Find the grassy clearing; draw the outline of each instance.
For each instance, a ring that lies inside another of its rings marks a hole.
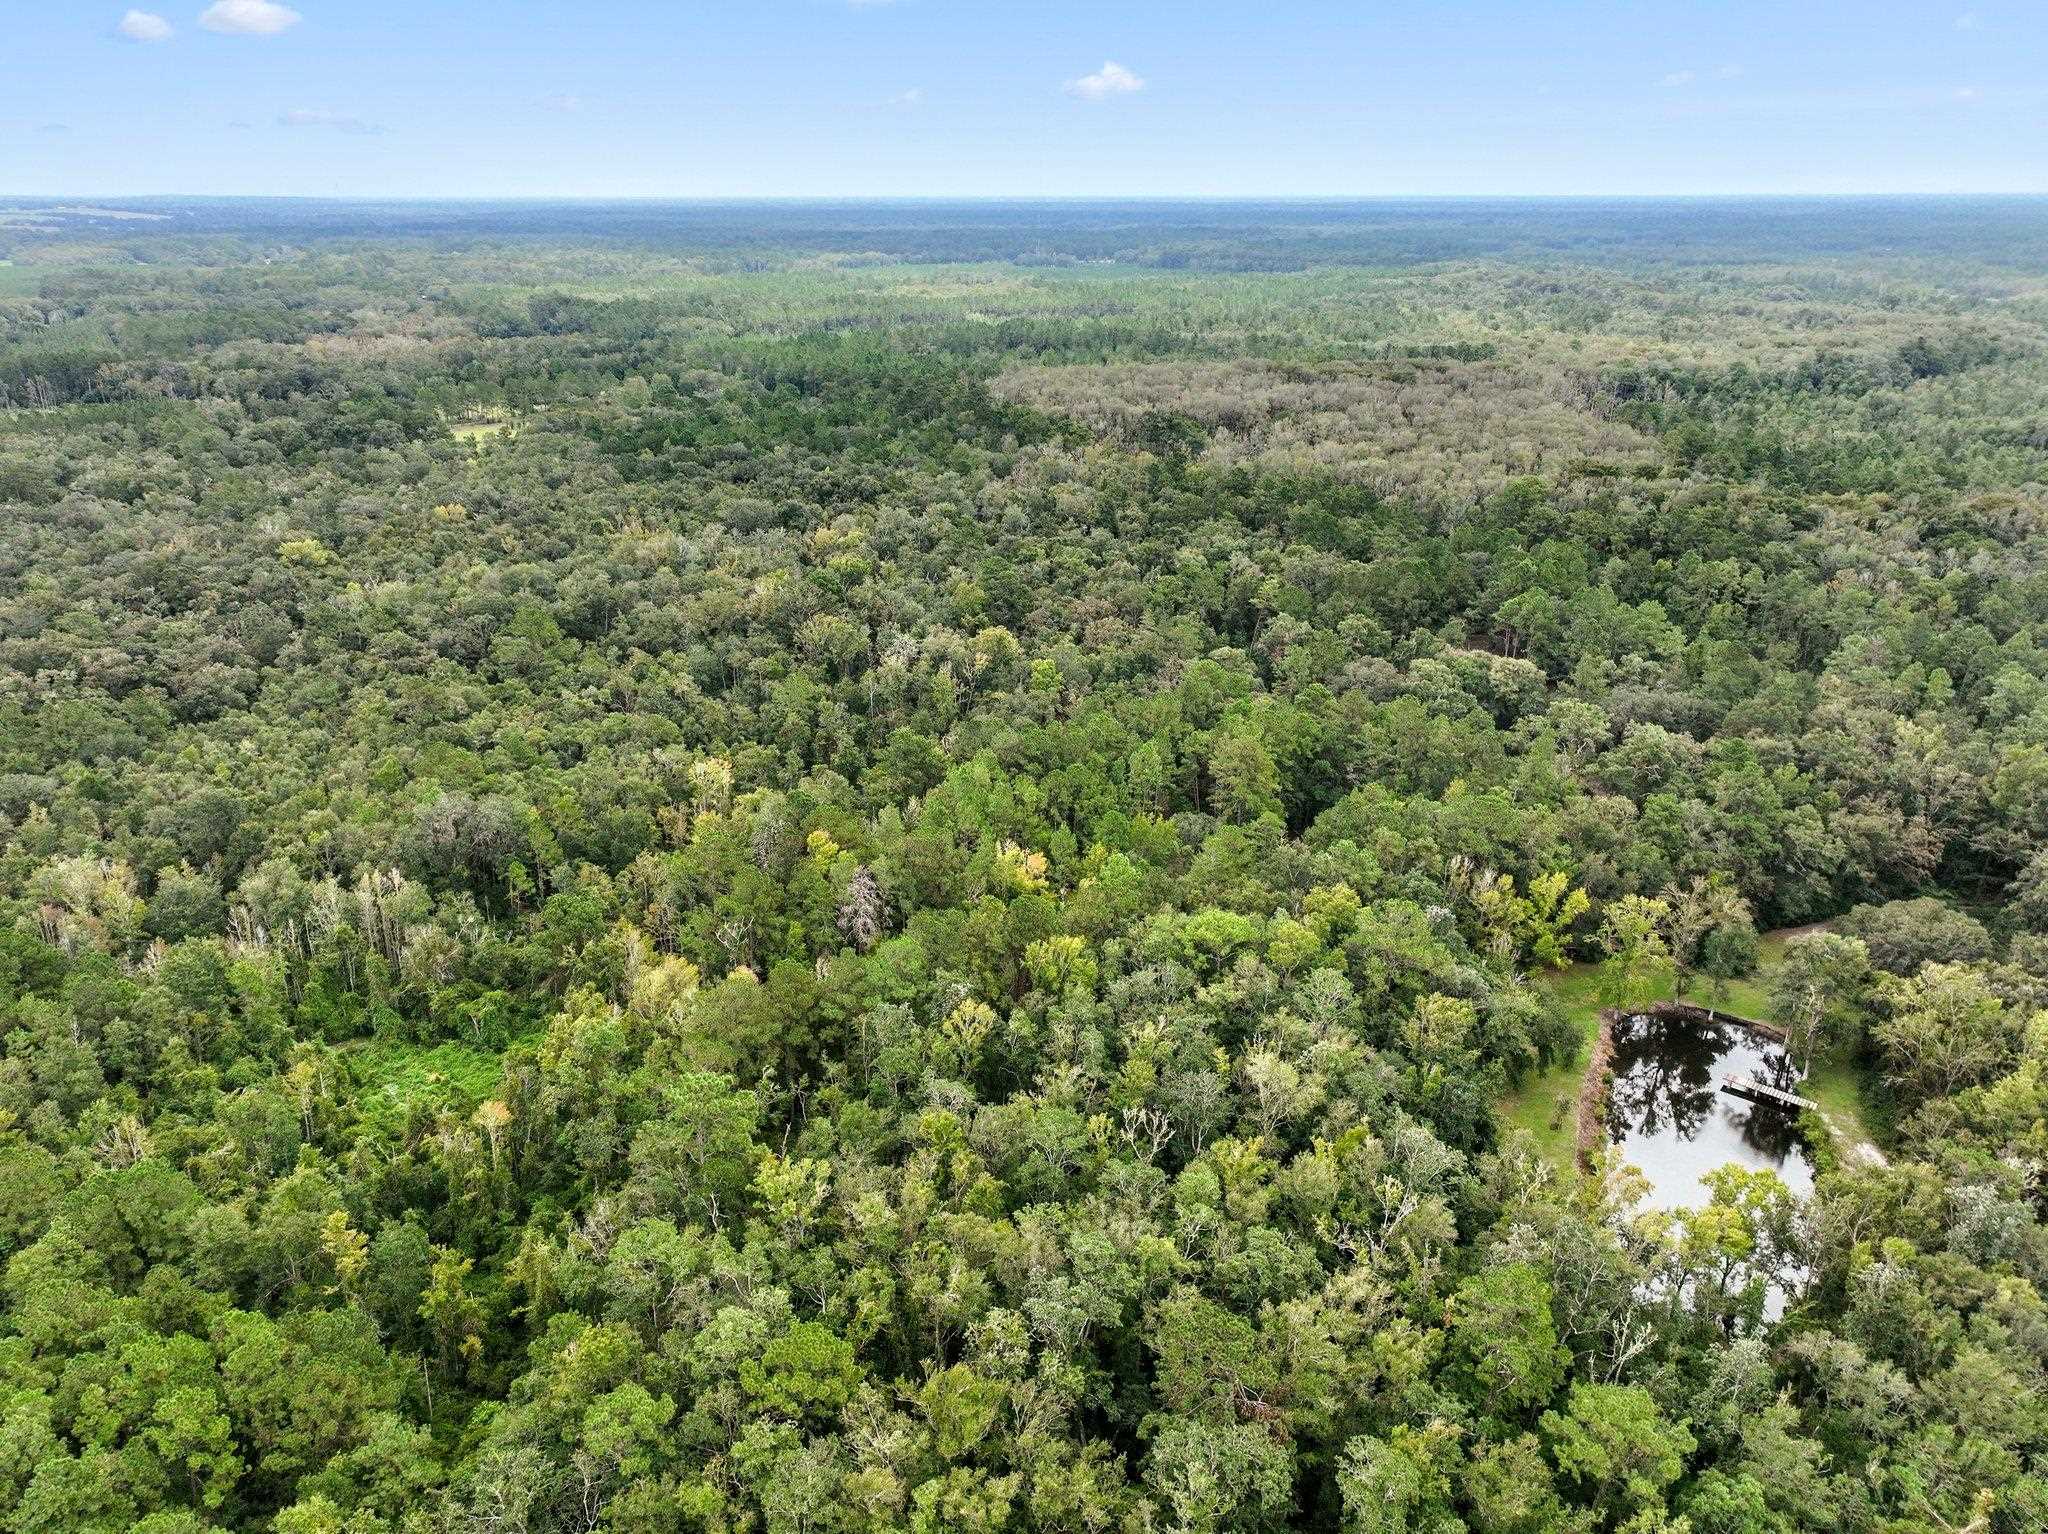
[[[1526,1130],[1541,1155],[1556,1166],[1569,1167],[1576,1161],[1576,1100],[1583,1070],[1598,1024],[1585,1032],[1575,1061],[1529,1076],[1496,1105],[1504,1130]]]
[[[1564,1168],[1574,1165],[1576,1153],[1576,1104],[1583,1071],[1598,1032],[1598,967],[1591,964],[1578,964],[1537,976],[1538,983],[1547,987],[1577,1031],[1578,1039],[1573,1058],[1530,1076],[1504,1097],[1497,1108],[1505,1128],[1526,1130],[1546,1159]]]
[[[1528,1077],[1496,1105],[1504,1128],[1527,1130],[1543,1155],[1559,1166],[1572,1166],[1576,1150],[1576,1102],[1585,1063],[1598,1030],[1599,965],[1584,962],[1537,975],[1535,982],[1547,988],[1579,1033],[1579,1046],[1575,1059]],[[1871,1159],[1879,1154],[1863,1110],[1860,1070],[1844,1053],[1834,1051],[1812,1064],[1803,1090],[1818,1102],[1845,1158]],[[1811,927],[1776,930],[1761,937],[1757,972],[1728,984],[1720,996],[1711,996],[1704,981],[1696,981],[1681,998],[1762,1021],[1775,1021],[1768,995],[1768,975],[1782,959],[1786,943]],[[1669,977],[1651,989],[1649,1000],[1680,1000]]]
[[[448,427],[449,435],[459,441],[477,443],[507,434],[510,423],[465,421],[452,423]]]
[[[403,1125],[408,1109],[414,1105],[465,1110],[493,1094],[501,1078],[501,1059],[497,1053],[450,1042],[429,1046],[378,1039],[349,1049],[348,1055],[362,1088],[358,1100],[365,1119],[379,1132],[393,1133]]]
[[[1817,1101],[1844,1161],[1882,1164],[1885,1159],[1871,1132],[1865,1109],[1861,1069],[1840,1050],[1825,1055],[1811,1066],[1800,1091]]]

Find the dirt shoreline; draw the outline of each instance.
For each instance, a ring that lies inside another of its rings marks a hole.
[[[1598,1014],[1599,1028],[1579,1090],[1577,1113],[1577,1157],[1582,1170],[1591,1172],[1596,1152],[1605,1138],[1607,1105],[1611,1087],[1611,1064],[1614,1051],[1613,1029],[1618,1013],[1613,1008],[1602,1008]]]
[[[1743,1029],[1779,1044],[1786,1043],[1786,1031],[1774,1024],[1728,1012],[1683,1001],[1653,1002],[1640,1010],[1642,1014],[1662,1018],[1673,1018],[1699,1023],[1729,1025]]]

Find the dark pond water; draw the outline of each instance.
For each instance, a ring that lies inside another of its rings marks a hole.
[[[1793,1091],[1798,1079],[1781,1049],[1744,1029],[1673,1019],[1632,1016],[1614,1028],[1613,1085],[1608,1117],[1611,1134],[1627,1161],[1641,1169],[1653,1186],[1649,1202],[1666,1207],[1693,1207],[1708,1201],[1702,1175],[1728,1162],[1775,1171],[1793,1192],[1804,1196],[1812,1187],[1812,1169],[1792,1109],[1752,1102],[1721,1090],[1722,1077],[1730,1072]]]

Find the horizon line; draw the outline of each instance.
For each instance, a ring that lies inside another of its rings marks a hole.
[[[0,202],[289,202],[345,205],[362,203],[469,204],[542,203],[600,205],[633,204],[930,204],[985,205],[1025,203],[1066,204],[1318,204],[1424,202],[1622,202],[1972,200],[2048,201],[2048,190],[1895,191],[1891,190],[1628,192],[1366,192],[1265,194],[1253,193],[686,193],[367,193],[333,194],[286,192],[20,192],[0,190]]]

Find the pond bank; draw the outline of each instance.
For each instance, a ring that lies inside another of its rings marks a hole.
[[[1522,1132],[1542,1158],[1564,1171],[1581,1166],[1581,1104],[1590,1078],[1597,1084],[1611,1064],[1611,1056],[1602,1056],[1596,1069],[1593,1056],[1601,1049],[1600,967],[1595,961],[1533,974],[1531,982],[1549,993],[1575,1028],[1580,1042],[1572,1057],[1531,1072],[1500,1098],[1497,1109],[1504,1131]],[[1822,1117],[1845,1164],[1882,1165],[1883,1157],[1863,1120],[1859,1072],[1846,1054],[1826,1053],[1809,1067],[1807,1094],[1822,1101]],[[1768,980],[1789,941],[1817,928],[1811,925],[1766,932],[1761,939],[1758,973],[1729,983],[1724,999],[1745,1019],[1775,1033],[1769,1018]],[[1695,1007],[1702,1016],[1726,1017],[1730,1014],[1676,997],[1666,976],[1645,1000]]]
[[[1728,1163],[1777,1174],[1796,1194],[1810,1191],[1816,1170],[1831,1150],[1829,1131],[1798,1110],[1800,1080],[1777,1028],[1743,1016],[1686,1003],[1652,1003],[1640,1008],[1603,1010],[1602,1029],[1612,1049],[1608,1065],[1595,1077],[1590,1070],[1582,1098],[1592,1105],[1581,1128],[1583,1165],[1602,1144],[1610,1144],[1648,1179],[1652,1201],[1665,1207],[1692,1207],[1706,1200],[1711,1173]],[[1740,1094],[1728,1088],[1733,1079],[1756,1084]]]
[[[1598,1011],[1599,1027],[1578,1093],[1576,1145],[1579,1168],[1591,1171],[1595,1154],[1608,1142],[1608,1108],[1613,1085],[1614,1029],[1626,1014],[1622,1010],[1610,1007]],[[1784,1030],[1771,1023],[1683,1001],[1654,1001],[1637,1010],[1634,1015],[1707,1026],[1730,1026],[1782,1045],[1787,1037]]]

